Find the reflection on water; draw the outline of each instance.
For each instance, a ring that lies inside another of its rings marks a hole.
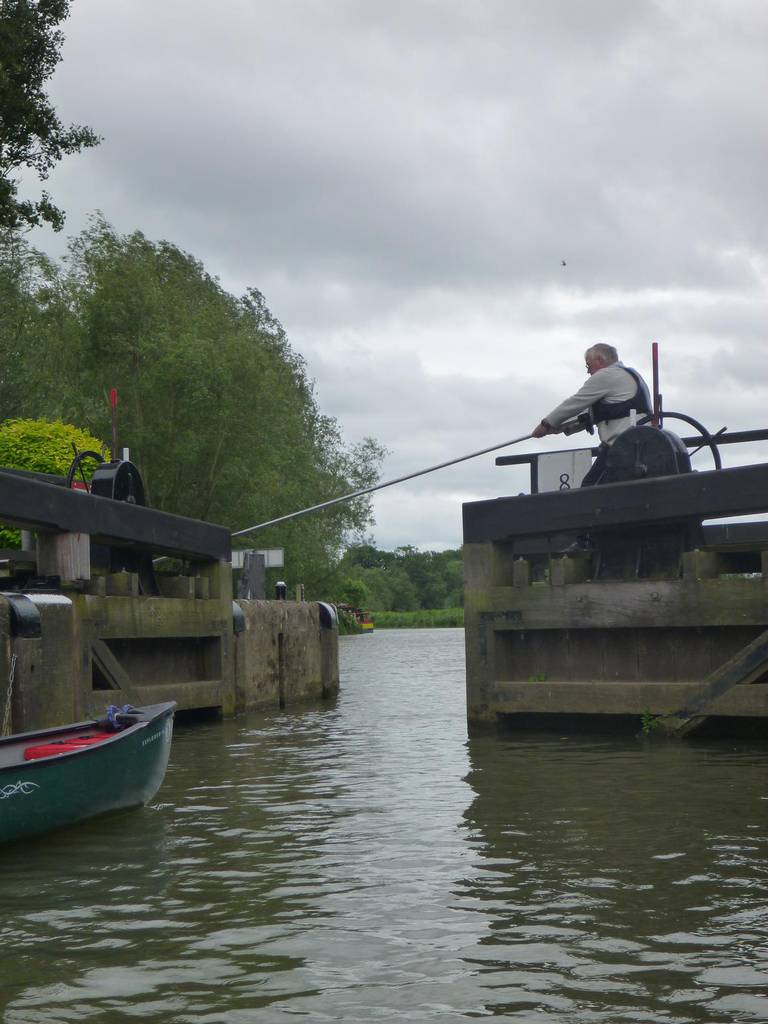
[[[4,1024],[147,1020],[180,1024],[268,1024],[298,1013],[320,1021],[443,1021],[494,1015],[515,1022],[768,1022],[768,882],[766,748],[711,743],[679,745],[553,736],[467,739],[464,714],[462,630],[426,630],[342,638],[342,692],[335,704],[177,730],[168,777],[154,807],[101,820],[34,844],[7,848],[0,855],[0,900],[3,918],[0,996]]]
[[[651,745],[541,737],[520,742],[470,741],[470,782],[476,794],[465,816],[483,859],[483,869],[459,888],[489,921],[489,934],[480,938],[474,959],[486,987],[497,992],[485,1009],[516,1019],[527,1019],[526,1011],[541,1010],[555,1021],[694,1021],[768,1020],[768,950],[764,944],[768,933],[765,750],[734,750],[726,746]]]

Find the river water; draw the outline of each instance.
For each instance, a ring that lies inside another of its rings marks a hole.
[[[4,1024],[149,1021],[178,1024],[269,1024],[303,1016],[313,1021],[450,1021],[494,1016],[521,1024],[768,1021],[768,745],[711,741],[685,744],[554,735],[466,738],[462,630],[387,631],[341,639],[342,691],[335,703],[177,729],[167,779],[153,806],[84,825],[36,843],[6,848],[0,855],[0,1000]]]

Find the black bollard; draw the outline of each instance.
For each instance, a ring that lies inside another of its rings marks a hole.
[[[282,601],[286,600],[287,588],[287,584],[282,581],[278,581],[275,586],[275,595],[277,600]]]

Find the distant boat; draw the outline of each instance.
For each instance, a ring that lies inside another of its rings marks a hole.
[[[349,610],[354,617],[359,628],[362,633],[369,633],[374,631],[374,623],[371,614],[359,608],[350,607]]]
[[[165,776],[171,745],[175,701],[138,708],[113,709],[109,720],[84,722],[46,730],[0,738],[0,843],[9,842],[46,833],[104,813],[146,804],[157,792]]]
[[[338,604],[337,608],[353,618],[360,632],[365,633],[373,632],[374,628],[374,622],[370,613],[348,604]]]

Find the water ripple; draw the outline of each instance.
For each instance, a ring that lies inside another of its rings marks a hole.
[[[337,703],[177,730],[168,778],[154,807],[117,816],[0,853],[3,932],[0,984],[3,1024],[107,1024],[137,1018],[165,1024],[268,1024],[299,1014],[317,1021],[448,1021],[490,1017],[535,1024],[714,1024],[768,1021],[768,872],[764,749],[712,743],[667,745],[529,735],[468,740],[465,727],[462,632],[425,630],[342,638],[342,691]]]

